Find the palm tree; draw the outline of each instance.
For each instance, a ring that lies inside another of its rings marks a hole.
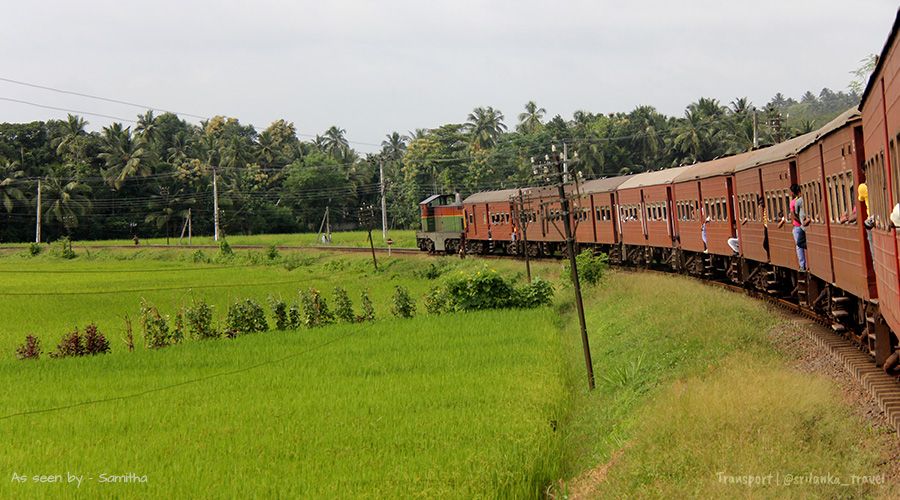
[[[337,159],[345,159],[348,155],[350,147],[346,137],[345,139],[346,130],[339,128],[336,126],[332,126],[326,131],[322,140],[322,146],[324,147],[324,151]]]
[[[382,151],[387,158],[392,161],[399,161],[405,153],[407,148],[407,141],[409,141],[409,137],[401,135],[396,131],[386,135],[386,139],[382,141]]]
[[[507,127],[503,122],[504,116],[500,111],[489,106],[486,108],[480,107],[476,108],[468,115],[466,124],[464,126],[465,129],[471,136],[472,143],[478,150],[495,146],[501,134],[506,131]]]
[[[159,134],[159,129],[156,123],[156,118],[152,110],[148,110],[145,114],[139,115],[135,129],[135,135],[147,142],[151,142],[155,140]]]
[[[62,129],[62,134],[54,140],[51,144],[55,144],[57,154],[61,157],[68,157],[69,160],[79,161],[83,158],[84,148],[78,145],[79,139],[87,135],[85,128],[87,123],[84,119],[76,115],[68,114],[67,119],[63,124]]]
[[[539,130],[542,125],[542,119],[546,112],[546,108],[538,108],[534,101],[529,101],[525,106],[525,112],[518,114],[519,124],[517,128],[520,132],[527,133],[533,133]]]
[[[133,138],[129,128],[123,128],[120,123],[113,123],[110,127],[103,127],[102,134],[103,143],[98,157],[104,161],[106,168],[104,175],[108,184],[116,190],[119,190],[126,180],[132,176],[147,176],[150,172],[149,164],[143,161],[145,154],[145,142],[142,137]]]
[[[657,111],[651,106],[639,106],[629,114],[629,119],[636,129],[637,133],[635,138],[636,148],[640,153],[641,159],[645,168],[654,167],[658,156],[663,142],[658,133],[656,120],[654,120],[658,115]]]
[[[700,113],[690,108],[685,111],[685,118],[678,121],[674,129],[675,136],[673,142],[678,151],[683,154],[685,159],[695,163],[702,156],[702,150],[706,134]]]
[[[731,112],[735,115],[744,115],[748,113],[752,108],[752,104],[748,97],[741,97],[731,101]]]
[[[0,200],[7,212],[11,212],[16,200],[20,201],[24,200],[24,195],[21,189],[16,186],[17,180],[24,176],[24,171],[19,168],[19,162],[7,160],[0,164]]]
[[[421,139],[427,136],[429,132],[429,130],[425,128],[417,128],[412,131],[408,132],[408,136],[410,141]]]
[[[66,234],[71,234],[71,229],[78,226],[78,217],[86,214],[90,209],[91,203],[87,195],[91,191],[91,187],[76,180],[68,180],[52,176],[45,179],[42,188],[43,210],[46,217],[57,221],[64,227]]]
[[[185,197],[180,189],[174,192],[169,186],[164,186],[158,185],[156,189],[157,195],[150,201],[149,206],[150,212],[145,219],[145,223],[154,223],[157,229],[166,228],[166,243],[168,246],[170,239],[170,227],[172,220],[186,217],[190,206],[194,205],[196,201],[193,197]]]

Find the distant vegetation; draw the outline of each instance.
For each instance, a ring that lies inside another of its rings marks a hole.
[[[417,203],[432,192],[471,192],[531,183],[530,156],[543,155],[551,142],[565,142],[582,160],[578,168],[590,177],[669,167],[749,150],[753,143],[753,104],[745,96],[726,103],[703,97],[688,105],[682,117],[665,116],[651,106],[639,106],[629,112],[597,113],[577,110],[571,118],[547,117],[545,108],[528,101],[513,127],[502,111],[489,106],[475,108],[463,122],[386,135],[377,153],[362,155],[355,151],[342,128],[335,126],[311,139],[301,140],[294,124],[279,119],[261,131],[234,118],[216,116],[195,126],[170,113],[139,115],[133,124],[114,123],[98,132],[88,132],[86,119],[72,115],[63,121],[0,124],[0,242],[33,240],[37,183],[41,179],[45,242],[66,234],[75,239],[97,239],[180,236],[190,210],[193,234],[212,234],[213,174],[217,175],[222,227],[226,234],[313,232],[320,227],[327,206],[332,225],[347,228],[377,223],[376,200],[379,194],[379,164],[384,166],[387,183],[388,219],[391,227],[410,228],[418,222]],[[768,144],[817,128],[856,103],[872,62],[866,59],[848,93],[824,88],[817,95],[809,91],[797,100],[777,94],[757,111],[760,144]]]

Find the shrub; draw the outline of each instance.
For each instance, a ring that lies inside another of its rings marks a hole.
[[[83,338],[84,349],[86,355],[90,355],[105,354],[110,352],[110,343],[106,338],[99,330],[95,324],[91,323],[85,328],[85,332]]]
[[[391,312],[396,316],[400,318],[409,318],[413,317],[416,309],[416,305],[405,288],[395,284],[395,290]]]
[[[516,307],[523,308],[534,308],[551,304],[554,293],[553,285],[549,282],[540,278],[536,278],[530,284],[526,284],[516,289],[516,296],[517,302]]]
[[[50,354],[52,358],[57,358],[83,356],[85,352],[84,340],[77,328],[73,331],[64,335],[58,344],[55,352]]]
[[[375,310],[367,291],[364,289],[361,293],[361,307],[363,312],[362,315],[357,317],[357,321],[362,322],[371,321],[375,321]]]
[[[192,259],[194,263],[209,263],[209,258],[202,252],[204,251],[197,249],[192,255]]]
[[[231,339],[239,335],[267,331],[268,327],[263,308],[255,301],[251,299],[245,299],[241,301],[234,302],[228,309],[226,321],[226,333]]]
[[[591,250],[584,250],[576,256],[576,263],[578,271],[579,281],[590,286],[596,285],[601,279],[608,266],[608,257],[605,253],[601,253],[595,256]],[[567,279],[571,280],[571,270],[568,261],[566,261],[565,268],[565,274]]]
[[[514,286],[495,271],[482,270],[473,275],[466,276],[462,275],[449,280],[446,284],[447,295],[454,309],[466,311],[515,307],[517,298]]]
[[[184,338],[185,327],[184,322],[184,308],[182,307],[176,312],[170,339],[171,343],[174,344],[180,343]]]
[[[293,303],[288,310],[288,324],[290,329],[296,329],[300,327],[301,323],[301,310],[299,304]]]
[[[334,316],[330,311],[328,307],[327,302],[317,289],[311,287],[307,293],[301,292],[302,320],[303,324],[309,328],[325,325],[334,321]]]
[[[25,340],[24,344],[20,345],[16,350],[16,357],[21,360],[28,359],[39,359],[41,352],[40,340],[33,335],[28,335]]]
[[[219,252],[220,256],[225,257],[230,257],[233,255],[233,251],[227,241],[223,238],[219,244]]]
[[[207,339],[216,338],[220,335],[213,322],[213,308],[201,298],[193,301],[191,305],[185,309],[184,314],[187,324],[188,332],[193,338],[202,339]]]
[[[276,260],[279,256],[279,252],[276,245],[272,244],[267,248],[265,256],[270,260]]]
[[[43,248],[39,243],[35,242],[31,242],[28,248],[28,251],[30,256],[35,256],[39,255],[42,251]]]
[[[287,330],[290,326],[290,321],[289,321],[287,304],[281,299],[270,296],[268,300],[274,317],[276,330]]]
[[[451,310],[451,306],[446,288],[439,286],[438,287],[434,287],[424,296],[425,307],[428,313],[433,314],[441,314]]]
[[[355,322],[355,316],[353,311],[351,299],[344,288],[340,287],[335,287],[334,290],[335,314],[336,318],[343,322]]]
[[[160,314],[157,308],[142,300],[141,309],[141,322],[143,330],[144,341],[147,348],[154,349],[158,349],[170,345],[171,339],[167,319]]]
[[[73,251],[72,243],[68,236],[64,236],[53,243],[51,253],[55,256],[66,259],[73,259],[78,255]]]
[[[429,266],[420,271],[416,271],[415,274],[418,277],[423,279],[434,280],[440,277],[445,271],[447,266],[443,261],[438,261],[438,263],[433,262],[429,263]]]

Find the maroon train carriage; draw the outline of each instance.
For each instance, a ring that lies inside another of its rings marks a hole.
[[[621,255],[623,261],[638,264],[651,264],[658,263],[671,264],[674,260],[674,240],[678,227],[674,217],[668,216],[672,212],[673,200],[671,181],[691,167],[679,167],[637,174],[620,184],[617,189],[617,201],[620,219],[622,248]]]
[[[900,140],[900,58],[898,36],[900,25],[900,9],[893,26],[863,94],[861,104],[866,182],[871,213],[874,218],[874,227],[871,232],[878,299],[873,309],[867,316],[867,336],[874,336],[874,348],[869,349],[878,365],[883,365],[886,371],[890,372],[900,366],[900,352],[898,348],[898,335],[900,331],[900,265],[898,249],[898,233],[891,220],[890,215],[900,201],[900,170],[898,166],[898,144]]]
[[[680,266],[693,275],[709,277],[721,273],[730,272],[732,280],[736,278],[733,264],[738,260],[732,258],[733,251],[727,241],[733,237],[740,239],[741,227],[736,217],[733,174],[736,167],[747,160],[754,153],[748,152],[692,165],[673,180],[675,215],[678,229],[676,243],[680,250]],[[706,228],[706,245],[703,241],[703,226],[705,222]]]
[[[513,215],[513,199],[518,195],[518,190],[512,189],[480,192],[467,197],[462,203],[466,225],[465,229],[466,237],[466,252],[475,254],[500,253],[509,253],[510,245],[516,238],[512,235],[518,233],[518,224]]]
[[[633,176],[627,175],[586,181],[580,186],[581,198],[580,203],[584,206],[589,206],[589,223],[581,223],[576,232],[576,239],[580,245],[590,244],[598,250],[607,253],[611,259],[621,259],[618,254],[621,249],[620,245],[618,223],[618,216],[615,199],[615,192],[618,187]]]

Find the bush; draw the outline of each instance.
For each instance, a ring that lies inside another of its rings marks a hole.
[[[438,263],[433,262],[429,263],[429,266],[424,269],[420,271],[416,271],[414,274],[418,277],[423,279],[434,280],[438,278],[446,271],[447,265],[442,261],[438,261]]]
[[[233,255],[233,251],[227,241],[223,238],[219,244],[219,253],[221,257],[230,257]]]
[[[202,252],[204,251],[197,249],[192,255],[192,259],[194,263],[209,263],[210,259]]]
[[[266,320],[264,310],[258,303],[251,299],[245,299],[242,301],[237,301],[230,306],[227,313],[226,324],[226,335],[233,338],[239,335],[253,333],[268,331],[268,324]]]
[[[28,335],[25,340],[24,344],[20,345],[16,350],[16,357],[21,360],[28,359],[39,359],[41,352],[40,340],[33,335]]]
[[[293,303],[288,310],[288,324],[290,329],[296,329],[300,327],[301,323],[301,310],[298,304]]]
[[[106,338],[99,330],[96,325],[92,323],[85,328],[84,339],[84,349],[86,355],[90,355],[105,354],[110,352],[110,343]]]
[[[517,295],[513,285],[496,272],[483,270],[473,275],[456,277],[446,282],[446,290],[449,301],[452,305],[453,309],[466,311],[516,307]]]
[[[376,316],[375,315],[375,310],[367,291],[363,290],[361,293],[361,306],[363,313],[357,317],[357,321],[360,322],[374,321]]]
[[[412,318],[416,310],[416,305],[410,296],[408,291],[403,286],[396,285],[391,311],[394,315],[400,318]]]
[[[282,299],[273,297],[270,296],[268,300],[275,320],[275,326],[276,330],[285,330],[289,328],[290,324],[288,316],[288,311],[287,304]]]
[[[30,256],[35,256],[39,255],[42,252],[43,246],[36,242],[32,242],[29,246],[28,251]]]
[[[553,284],[540,278],[535,278],[530,284],[526,284],[516,289],[517,302],[516,307],[521,308],[534,308],[551,304],[554,293]]]
[[[73,331],[64,335],[58,344],[55,352],[51,353],[51,357],[56,358],[84,356],[85,352],[84,340],[77,328]]]
[[[161,315],[155,306],[153,306],[142,300],[141,309],[141,322],[143,330],[143,334],[146,348],[157,349],[165,347],[172,343],[167,319]]]
[[[212,307],[202,299],[192,301],[192,305],[185,309],[184,314],[187,324],[189,334],[194,338],[201,339],[207,339],[216,338],[220,335],[213,322],[213,311]]]
[[[355,321],[355,317],[352,306],[351,300],[345,289],[341,287],[335,287],[334,290],[335,314],[336,318],[343,322],[347,322],[350,323]]]
[[[266,253],[266,257],[270,260],[276,260],[279,256],[279,252],[276,245],[272,244],[267,248]]]
[[[66,259],[74,259],[78,255],[73,251],[72,243],[68,236],[64,236],[53,243],[51,253],[55,256]]]
[[[327,302],[317,289],[311,287],[307,293],[300,292],[301,297],[302,315],[302,323],[309,328],[313,328],[334,322],[334,316],[330,311],[328,307]]]
[[[450,311],[450,301],[447,291],[445,287],[438,286],[433,288],[425,295],[424,299],[426,311],[431,314],[440,314]]]
[[[173,324],[173,328],[171,334],[170,340],[172,344],[176,344],[181,342],[184,338],[185,329],[184,320],[184,308],[182,307],[176,312]]]
[[[579,281],[584,284],[591,286],[598,284],[608,266],[608,257],[606,253],[601,253],[595,256],[591,250],[584,250],[576,256],[576,263],[578,271]],[[571,270],[568,261],[566,261],[565,268],[565,275],[571,282]]]

